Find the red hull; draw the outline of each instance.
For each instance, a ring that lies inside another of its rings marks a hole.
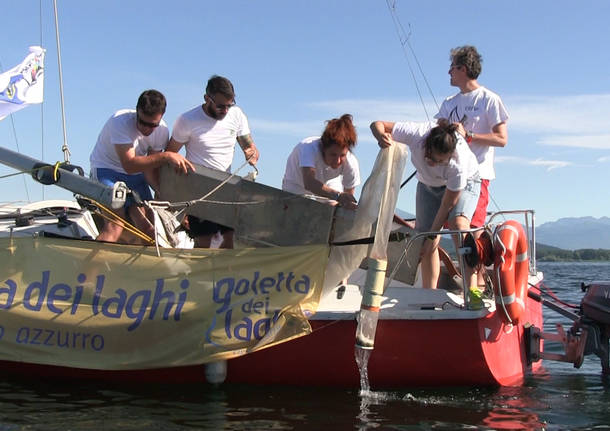
[[[524,376],[540,367],[540,363],[527,366],[523,323],[527,322],[542,328],[542,312],[540,304],[529,299],[527,315],[518,326],[509,331],[497,312],[480,319],[448,320],[381,320],[378,324],[374,349],[371,355],[368,367],[370,387],[476,385],[518,385]],[[360,386],[359,373],[354,357],[354,336],[356,329],[356,321],[313,321],[314,333],[300,339],[228,361],[227,382],[338,386]]]
[[[520,324],[510,330],[503,322],[500,314],[495,312],[478,319],[428,320],[380,320],[368,368],[371,388],[409,386],[494,385],[519,385],[524,376],[540,368],[541,362],[527,365],[523,324],[527,323],[542,328],[542,305],[528,298],[526,313]],[[360,387],[359,372],[354,358],[355,320],[312,321],[313,334],[301,338],[228,361],[227,382],[254,384],[280,384]],[[6,371],[35,376],[123,381],[189,383],[205,382],[204,366],[193,366],[162,369],[127,371],[100,371],[9,362],[3,361],[2,368]]]

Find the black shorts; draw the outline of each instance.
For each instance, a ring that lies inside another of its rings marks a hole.
[[[206,220],[202,220],[196,217],[191,215],[187,215],[189,227],[186,231],[190,238],[194,238],[199,236],[212,235],[220,231],[221,234],[233,230],[232,228],[213,222]]]

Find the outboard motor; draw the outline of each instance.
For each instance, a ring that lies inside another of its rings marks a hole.
[[[610,282],[595,282],[589,285],[581,284],[582,291],[586,293],[581,302],[581,307],[583,318],[589,319],[604,326],[607,335],[610,328]]]
[[[543,332],[538,328],[532,326],[526,329],[527,336],[526,341],[529,360],[534,362],[543,359],[574,363],[574,368],[579,368],[583,362],[584,356],[591,354],[597,355],[601,361],[603,375],[610,375],[609,347],[610,331],[610,281],[596,282],[587,285],[581,283],[581,288],[585,294],[581,301],[578,314],[568,311],[530,291],[527,295],[574,321],[572,326],[566,333],[561,324],[556,324],[557,333]],[[559,354],[541,351],[541,340],[557,342],[563,345],[564,353]]]
[[[593,353],[600,357],[604,374],[610,374],[609,353],[610,325],[610,282],[594,282],[589,285],[581,284],[582,291],[586,292],[581,302],[581,315],[580,324],[595,328],[595,340],[589,339],[585,348],[585,354]]]

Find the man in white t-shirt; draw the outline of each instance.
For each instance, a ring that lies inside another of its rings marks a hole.
[[[484,225],[489,198],[488,193],[489,181],[495,179],[494,160],[495,147],[504,147],[507,143],[508,136],[506,123],[509,117],[506,109],[499,96],[478,83],[477,79],[481,71],[481,57],[474,46],[463,46],[451,50],[451,65],[449,71],[451,85],[459,88],[460,92],[447,98],[442,104],[435,118],[439,119],[444,118],[450,122],[458,124],[458,132],[464,136],[479,163],[479,169],[482,181],[481,192],[481,197],[471,223],[473,227],[480,227]]]
[[[123,181],[130,190],[136,192],[142,200],[151,200],[152,196],[147,178],[151,181],[154,176],[153,171],[164,163],[170,163],[179,171],[185,173],[194,169],[193,165],[180,154],[163,152],[168,143],[169,131],[162,118],[166,108],[166,99],[158,90],[146,90],[140,96],[135,110],[126,109],[117,111],[105,124],[99,135],[95,146],[90,156],[91,177],[104,184],[112,187],[116,181]],[[127,213],[139,229],[152,236],[154,232],[153,226],[142,210],[133,204],[135,200],[128,198],[125,207],[115,212],[125,220]],[[123,227],[117,223],[105,222],[97,240],[116,242],[123,232]]]
[[[175,123],[167,151],[178,152],[184,145],[186,149],[186,158],[193,163],[214,169],[230,172],[236,142],[239,144],[248,162],[254,166],[259,158],[259,152],[251,136],[247,118],[243,112],[235,103],[235,94],[233,85],[227,78],[215,75],[208,80],[204,100],[204,104],[196,107],[180,115]],[[220,248],[233,248],[234,231],[231,227],[225,226],[190,215],[186,217],[188,222],[187,233],[194,239],[195,247],[209,248],[213,237],[220,231],[223,238]]]
[[[464,136],[479,163],[479,170],[481,177],[481,191],[477,207],[471,221],[471,227],[479,227],[484,226],[487,214],[487,209],[489,201],[489,182],[495,178],[494,161],[495,147],[505,147],[508,139],[507,122],[509,116],[500,97],[477,82],[478,77],[482,69],[482,58],[474,46],[462,46],[451,50],[450,58],[451,64],[449,71],[451,85],[459,88],[460,92],[447,98],[442,104],[435,118],[447,120],[458,125],[458,132]],[[477,285],[485,284],[482,277],[479,273]],[[476,239],[481,235],[482,231],[478,231],[474,233]]]
[[[337,201],[339,205],[349,209],[357,209],[354,195],[355,187],[360,184],[359,164],[351,150],[356,143],[356,134],[351,115],[345,113],[341,118],[329,120],[322,136],[306,138],[295,147],[287,160],[285,172],[282,184],[282,189],[295,194],[311,194],[328,198]]]

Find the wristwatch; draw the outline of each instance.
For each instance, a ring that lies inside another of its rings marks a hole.
[[[341,193],[337,192],[336,191],[333,197],[333,200],[338,201]]]
[[[465,138],[467,143],[471,143],[473,139],[474,135],[475,134],[471,131],[467,131]]]

